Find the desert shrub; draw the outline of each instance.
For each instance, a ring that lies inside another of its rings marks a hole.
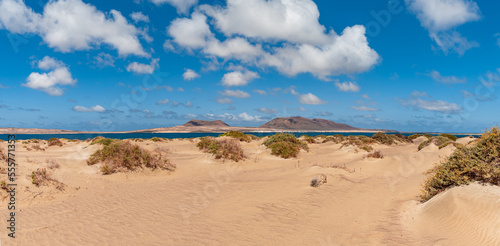
[[[238,131],[230,131],[219,135],[219,137],[223,137],[225,136],[237,139],[240,141],[251,142],[253,138],[250,136]]]
[[[63,143],[57,138],[50,138],[48,141],[48,145],[49,147],[52,146],[63,146]]]
[[[303,138],[305,142],[311,144],[316,143],[316,138],[311,136],[306,135],[302,135],[301,138]]]
[[[34,144],[36,145],[31,146],[34,150],[39,151],[45,151],[45,149],[40,147],[40,145],[38,144]]]
[[[273,155],[279,156],[285,158],[296,157],[302,148],[303,149],[309,152],[309,146],[308,148],[307,143],[303,142],[291,134],[283,133],[278,133],[266,139],[263,143],[267,148],[271,149]]]
[[[20,143],[25,144],[31,143],[28,141],[23,141]]]
[[[420,144],[419,143],[418,150],[419,151],[428,146],[431,144],[432,139],[429,139],[425,141]]]
[[[0,161],[4,161],[7,162],[8,160],[7,153],[1,146],[0,149]]]
[[[382,144],[388,145],[392,145],[394,143],[394,139],[390,136],[382,132],[377,132],[372,136],[372,140],[373,139]]]
[[[198,148],[203,151],[214,155],[215,159],[232,160],[237,162],[246,158],[239,142],[235,139],[217,139],[213,137],[202,137],[197,144]]]
[[[419,137],[424,136],[423,134],[412,134],[414,135],[410,135],[408,138],[412,140],[413,140]]]
[[[500,185],[500,129],[494,127],[480,137],[474,145],[468,146],[460,146],[443,162],[426,172],[428,176],[423,185],[423,190],[422,199],[427,200],[449,187],[453,186],[466,185],[472,182],[477,181],[496,185]]]
[[[65,185],[62,183],[53,178],[51,173],[44,168],[38,168],[37,170],[32,172],[31,176],[32,182],[32,184],[34,184],[37,186],[54,184],[55,185],[57,189],[62,190],[64,189]]]
[[[102,163],[101,168],[101,172],[104,174],[109,174],[122,171],[133,170],[144,167],[154,169],[158,168],[173,171],[175,170],[175,165],[171,164],[168,159],[164,158],[161,154],[154,154],[128,141],[114,140],[108,145],[104,145],[103,148],[93,153],[87,161],[87,165],[93,165],[98,163]]]
[[[435,137],[429,134],[425,134],[424,136],[428,139],[431,139]]]
[[[452,141],[455,141],[459,138],[455,136],[450,134],[442,133],[444,134],[440,134],[439,136],[448,138],[448,139]]]
[[[375,140],[369,137],[365,136],[352,136],[352,135],[341,139],[343,140],[341,148],[345,147],[346,146],[354,146],[358,148],[366,151],[369,152],[373,150],[371,144],[375,142]]]
[[[324,139],[328,136],[324,135],[317,135],[316,138],[319,138]]]
[[[101,144],[105,146],[108,146],[115,141],[117,141],[114,139],[106,138],[99,136],[97,137],[95,137],[92,141],[90,145],[99,144]]]
[[[375,151],[366,155],[365,157],[368,158],[378,158],[383,159],[384,157],[384,155],[378,150],[376,151]]]
[[[150,141],[157,142],[163,142],[163,139],[162,138],[154,137],[150,139],[152,140]]]
[[[394,135],[392,135],[392,136],[394,140],[405,143],[413,143],[413,140],[408,137],[401,134],[402,133],[398,133]]]
[[[335,143],[339,143],[343,141],[345,138],[344,136],[340,134],[335,134],[337,135],[330,136],[326,136],[326,137],[323,141],[323,143],[330,142],[330,141]]]
[[[261,139],[257,136],[252,134],[247,134],[245,135],[251,138],[251,140],[257,140]]]

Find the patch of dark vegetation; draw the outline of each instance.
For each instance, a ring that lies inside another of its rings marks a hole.
[[[454,141],[458,138],[457,137],[447,134],[441,134],[441,135],[434,137],[431,138],[421,143],[418,147],[418,151],[419,151],[432,144],[438,146],[440,150],[441,149],[451,144],[457,147],[462,146]]]
[[[278,133],[272,136],[271,136],[266,140],[263,143],[267,148],[271,149],[271,153],[274,155],[279,156],[286,159],[293,157],[297,157],[301,149],[309,151],[309,146],[308,148],[307,143],[303,142],[291,134],[283,133]]]
[[[101,162],[101,172],[104,174],[111,174],[117,172],[122,172],[130,170],[135,170],[139,168],[161,169],[165,170],[174,171],[176,166],[173,164],[161,154],[154,154],[128,141],[115,140],[106,145],[104,145],[103,148],[93,153],[87,161],[87,165],[93,165]]]
[[[421,197],[424,201],[428,200],[437,194],[452,186],[466,185],[476,181],[496,185],[500,185],[500,129],[495,127],[484,133],[474,144],[466,146],[460,146],[443,162],[426,172],[428,176],[423,185],[423,193]]]
[[[90,145],[99,144],[106,146],[107,146],[116,141],[120,141],[115,139],[106,138],[99,136],[92,139]]]
[[[235,139],[217,139],[213,137],[202,137],[196,146],[201,150],[207,153],[214,154],[215,159],[230,160],[237,162],[246,158],[239,142]]]
[[[366,155],[365,157],[368,158],[376,158],[383,159],[384,157],[384,155],[380,152],[382,151],[377,150],[373,152]]]
[[[65,188],[65,185],[54,178],[52,177],[52,173],[51,173],[44,168],[38,168],[37,170],[33,171],[31,175],[32,183],[33,184],[37,186],[47,186],[51,184],[55,185],[57,189],[62,190]]]
[[[48,147],[53,146],[63,146],[63,144],[61,140],[57,138],[50,138],[48,141]]]
[[[238,141],[250,142],[253,140],[258,140],[259,138],[257,136],[249,134],[244,134],[243,132],[235,131],[230,131],[219,135],[219,137],[225,137],[223,136],[234,138],[240,140]]]
[[[391,145],[394,144],[394,139],[393,137],[382,132],[377,132],[372,136],[372,140],[373,139],[379,143],[387,145]]]

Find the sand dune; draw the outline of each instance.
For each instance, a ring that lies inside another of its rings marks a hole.
[[[467,245],[474,240],[486,243],[498,243],[499,236],[492,231],[500,219],[492,216],[488,211],[498,214],[498,201],[480,192],[498,193],[498,187],[472,186],[445,193],[425,204],[419,204],[420,186],[426,176],[422,173],[454,150],[451,146],[439,150],[430,146],[417,153],[419,139],[414,143],[389,146],[375,144],[374,148],[385,155],[384,159],[364,158],[366,152],[332,143],[310,144],[310,152],[301,152],[298,158],[285,160],[271,155],[269,150],[261,145],[263,140],[241,144],[248,158],[242,162],[222,162],[198,150],[192,140],[177,140],[166,142],[145,141],[137,144],[151,150],[159,147],[170,152],[169,159],[178,166],[175,172],[141,170],[104,176],[99,173],[97,167],[86,165],[86,159],[100,146],[66,141],[63,147],[49,147],[44,151],[29,151],[19,146],[17,160],[21,166],[18,183],[20,187],[17,238],[13,240],[1,234],[2,245],[431,245]],[[61,191],[52,186],[35,187],[28,176],[35,168],[47,166],[44,161],[48,157],[58,160],[62,167],[51,170],[55,178],[65,184],[66,188]],[[325,174],[329,182],[317,188],[310,187],[310,180],[319,174]],[[5,227],[7,218],[6,199],[0,207],[0,224]],[[469,209],[477,220],[467,221]],[[464,241],[460,240],[456,233],[463,235]],[[435,228],[429,232],[427,228]]]

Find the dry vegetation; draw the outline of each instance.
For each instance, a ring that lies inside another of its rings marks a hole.
[[[308,148],[307,143],[303,142],[291,134],[283,133],[278,133],[266,139],[263,143],[267,148],[271,149],[271,154],[287,159],[287,158],[296,157],[302,148],[303,149],[309,152],[309,146]]]
[[[225,136],[234,138],[240,140],[238,141],[250,142],[253,140],[257,140],[260,138],[256,136],[251,134],[245,134],[241,132],[235,131],[228,131],[230,132],[226,132],[220,135],[219,136],[219,137],[223,137]]]
[[[235,139],[217,139],[213,137],[202,137],[196,146],[201,150],[207,153],[214,154],[215,159],[230,160],[237,162],[246,158],[239,142]]]
[[[419,151],[428,146],[432,144],[438,146],[440,150],[441,149],[451,144],[452,144],[456,147],[460,147],[460,144],[454,142],[457,140],[457,137],[449,134],[441,134],[441,135],[434,137],[432,136],[427,138],[429,139],[421,143],[418,147],[418,151]]]
[[[154,154],[128,141],[115,140],[107,141],[103,138],[96,141],[103,144],[103,148],[93,153],[87,161],[87,165],[93,165],[101,162],[101,172],[104,174],[110,174],[130,170],[134,170],[144,167],[154,169],[163,169],[171,171],[175,171],[175,165],[171,163],[162,154]]]
[[[493,184],[500,185],[500,130],[496,127],[485,133],[473,144],[469,146],[458,146],[454,153],[443,162],[427,172],[428,177],[423,186],[423,192],[422,199],[427,200],[449,187],[453,186],[466,185],[474,181]],[[443,138],[454,139],[447,136],[439,136]]]
[[[365,157],[368,158],[376,158],[383,159],[384,157],[384,155],[380,152],[382,151],[377,150],[373,152],[366,155]]]
[[[52,177],[52,173],[51,173],[44,168],[39,168],[35,171],[33,171],[31,175],[32,183],[36,185],[37,186],[42,186],[46,185],[47,186],[51,184],[55,185],[57,189],[62,190],[64,189],[65,185]]]
[[[51,138],[48,140],[48,144],[49,148],[51,146],[63,146],[63,144],[61,140],[57,138]]]

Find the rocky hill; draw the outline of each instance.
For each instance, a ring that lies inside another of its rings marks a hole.
[[[281,118],[276,118],[259,127],[260,128],[278,129],[285,130],[310,130],[327,131],[336,130],[340,131],[347,130],[361,130],[361,129],[350,126],[346,124],[337,123],[333,121],[321,119],[310,119],[302,117],[279,117]]]
[[[198,126],[216,126],[225,127],[230,126],[224,122],[220,120],[211,121],[197,120],[191,120],[186,123],[182,125],[187,127]]]

